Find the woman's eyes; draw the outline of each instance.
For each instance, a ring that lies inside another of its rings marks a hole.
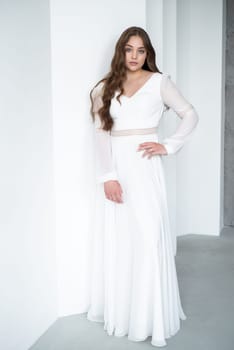
[[[142,54],[146,53],[145,52],[145,50],[143,49],[139,49],[138,52]],[[125,48],[125,52],[129,52],[133,49],[130,48]]]

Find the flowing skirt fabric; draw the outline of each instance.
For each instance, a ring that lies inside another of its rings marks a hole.
[[[103,184],[97,185],[96,207],[95,214],[95,227],[93,239],[91,301],[87,317],[91,321],[104,322],[104,328],[109,335],[122,336],[127,335],[129,340],[138,341],[144,341],[148,336],[152,336],[151,344],[157,346],[166,346],[166,339],[176,334],[180,328],[180,319],[185,320],[186,318],[181,305],[169,222],[165,182],[161,156],[157,155],[150,159],[142,157],[143,151],[137,151],[138,145],[143,142],[158,142],[157,133],[144,135],[112,136],[112,146],[113,158],[123,192],[123,203],[115,203],[105,198]]]

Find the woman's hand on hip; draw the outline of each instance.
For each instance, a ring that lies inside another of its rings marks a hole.
[[[164,145],[156,142],[146,142],[139,144],[137,151],[144,151],[144,152],[141,157],[148,156],[148,159],[152,157],[154,155],[167,155],[167,153],[166,149]]]
[[[104,190],[106,198],[112,201],[119,203],[123,203],[122,196],[123,191],[122,190],[121,186],[117,180],[111,180],[104,182]]]

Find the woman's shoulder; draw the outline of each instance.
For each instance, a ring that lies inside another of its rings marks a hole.
[[[170,73],[166,72],[162,71],[164,72],[154,72],[150,74],[149,75],[149,79],[154,78],[155,83],[159,84],[167,80],[168,79],[172,78],[171,77]]]
[[[98,111],[103,105],[102,97],[103,93],[103,88],[105,84],[103,80],[99,82],[98,82],[92,90],[91,94],[93,102],[93,111],[94,113]]]
[[[105,84],[104,80],[103,80],[99,82],[94,86],[94,88],[92,90],[92,97],[95,98],[102,95],[104,86]]]
[[[165,71],[163,71],[162,73],[161,71],[160,86],[161,90],[165,88],[167,86],[171,84],[172,84],[171,78],[171,74],[169,72]]]
[[[154,75],[160,78],[161,79],[163,79],[169,77],[170,79],[171,75],[169,72],[164,71],[162,72],[154,72]]]

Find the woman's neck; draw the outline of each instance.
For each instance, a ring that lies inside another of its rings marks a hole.
[[[144,70],[143,69],[139,69],[139,70],[133,72],[131,71],[127,71],[126,76],[127,80],[137,79],[141,77],[142,77],[142,76],[144,72]]]

